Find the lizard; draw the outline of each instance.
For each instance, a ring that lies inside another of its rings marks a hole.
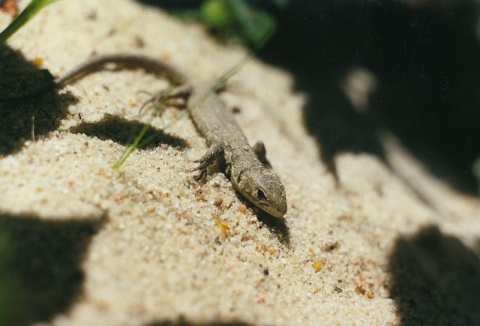
[[[272,172],[270,165],[267,160],[265,147],[262,142],[257,142],[252,148],[248,143],[247,139],[234,117],[232,112],[228,110],[215,92],[215,88],[200,79],[189,78],[179,69],[161,60],[141,55],[115,54],[100,56],[87,61],[55,81],[56,88],[60,88],[92,72],[104,69],[110,64],[114,64],[116,70],[126,68],[140,68],[148,72],[165,78],[172,83],[179,83],[169,95],[170,97],[175,96],[187,97],[191,103],[199,103],[190,113],[191,117],[197,129],[205,139],[209,148],[201,159],[193,161],[198,164],[192,171],[200,171],[194,178],[198,182],[206,176],[208,167],[219,159],[223,159],[226,164],[225,174],[230,177],[233,187],[249,201],[260,209],[277,218],[281,218],[287,213],[287,205],[285,189],[278,176]],[[159,99],[164,91],[150,98],[149,102],[153,102]]]

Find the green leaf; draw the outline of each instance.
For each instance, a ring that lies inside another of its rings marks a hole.
[[[278,7],[283,9],[284,8],[288,5],[289,0],[272,0],[276,5]]]
[[[243,0],[226,0],[230,10],[240,31],[240,33],[243,39],[255,47],[259,46],[265,39],[267,35],[271,34],[276,29],[276,21],[270,14],[265,11],[256,9],[250,6]]]
[[[208,0],[203,3],[200,9],[200,14],[201,20],[205,22],[209,27],[216,28],[222,28],[231,24],[232,20],[232,17],[226,4],[224,0]]]

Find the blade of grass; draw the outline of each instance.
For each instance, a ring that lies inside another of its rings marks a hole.
[[[8,38],[14,34],[14,33],[34,16],[42,9],[49,4],[57,0],[32,0],[26,8],[0,33],[0,45],[4,44]]]
[[[175,80],[170,87],[162,95],[159,101],[155,105],[155,109],[151,115],[149,119],[145,124],[138,135],[134,140],[132,144],[126,149],[120,158],[113,167],[115,169],[119,169],[133,151],[136,150],[145,134],[151,126],[153,120],[163,107],[166,101],[168,100],[169,96],[175,87],[177,83]]]

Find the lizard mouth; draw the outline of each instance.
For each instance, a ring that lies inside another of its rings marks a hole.
[[[287,211],[287,206],[285,200],[281,205],[278,200],[277,200],[274,205],[270,204],[266,202],[260,202],[256,204],[257,206],[258,207],[267,213],[275,217],[279,218],[283,218]]]

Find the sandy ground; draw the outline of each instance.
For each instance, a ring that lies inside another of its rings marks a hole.
[[[0,173],[0,230],[13,244],[8,274],[2,276],[13,288],[13,319],[17,324],[88,325],[242,324],[247,325],[404,325],[447,323],[478,324],[480,292],[480,201],[457,193],[432,175],[391,136],[384,137],[386,160],[367,154],[344,153],[334,157],[338,181],[321,161],[319,145],[305,130],[301,114],[308,95],[293,92],[293,81],[288,73],[253,60],[231,79],[227,91],[220,95],[229,108],[240,108],[236,117],[251,143],[263,139],[269,159],[286,188],[289,210],[283,221],[263,215],[239,196],[223,173],[214,171],[203,184],[195,182],[189,170],[208,148],[188,117],[177,121],[162,133],[161,129],[180,113],[173,108],[153,121],[156,144],[134,152],[119,170],[111,169],[125,149],[129,136],[139,118],[139,108],[153,91],[167,87],[167,82],[139,70],[97,72],[86,77],[60,91],[30,101],[1,103],[2,117]],[[1,73],[20,76],[24,81],[9,84],[18,95],[34,76],[44,77],[38,66],[58,76],[94,55],[126,52],[159,57],[205,79],[219,76],[246,55],[242,48],[217,44],[199,26],[180,23],[159,10],[126,0],[63,0],[51,5],[7,42],[9,47],[1,50]],[[35,110],[35,141],[31,141],[32,114]],[[11,18],[1,12],[0,27],[6,26]],[[5,68],[16,63],[16,69]]]

